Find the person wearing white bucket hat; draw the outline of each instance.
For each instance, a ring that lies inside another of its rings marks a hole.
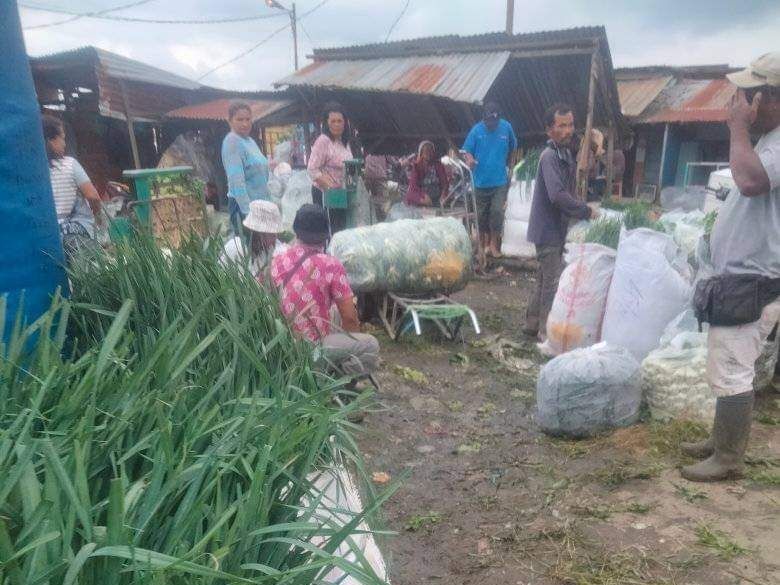
[[[711,237],[711,257],[716,276],[697,285],[694,302],[699,320],[710,323],[708,335],[707,373],[709,384],[717,398],[715,418],[711,437],[704,442],[681,445],[685,453],[705,460],[681,470],[682,476],[691,481],[715,481],[742,476],[751,424],[754,398],[753,385],[756,361],[767,338],[776,333],[780,315],[780,52],[763,54],[746,69],[726,76],[737,88],[729,109],[730,167],[737,188],[730,192],[718,215]],[[751,143],[751,133],[760,137],[754,148]]]
[[[272,202],[261,200],[250,201],[248,214],[242,221],[245,237],[236,236],[226,242],[220,263],[225,265],[231,262],[238,263],[245,263],[253,276],[259,279],[264,279],[270,266],[272,257],[286,249],[286,245],[278,241],[278,234],[283,231],[282,217],[278,207]],[[249,253],[247,256],[247,247],[244,241],[248,242]]]

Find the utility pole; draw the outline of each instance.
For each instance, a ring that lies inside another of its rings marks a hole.
[[[514,6],[514,0],[507,0],[506,13],[506,35],[513,35]]]
[[[298,55],[298,45],[297,28],[296,5],[294,1],[292,4],[292,8],[290,12],[292,33],[293,37],[294,53],[294,68],[297,72],[299,68]]]
[[[298,53],[297,24],[296,4],[293,1],[292,5],[292,9],[285,8],[281,3],[276,0],[265,0],[267,7],[274,8],[287,12],[291,20],[291,28],[293,37],[294,57],[294,68],[296,72],[299,68]]]

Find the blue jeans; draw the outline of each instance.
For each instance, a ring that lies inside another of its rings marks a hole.
[[[240,237],[242,234],[242,222],[246,216],[242,213],[239,205],[233,197],[228,197],[228,209],[230,224],[234,235]]]

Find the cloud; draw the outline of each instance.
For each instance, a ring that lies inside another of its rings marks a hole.
[[[615,65],[622,66],[657,64],[681,65],[725,62],[736,65],[746,64],[760,54],[776,48],[780,26],[780,3],[776,0],[754,0],[739,3],[728,0],[659,0],[629,3],[624,0],[585,3],[580,0],[559,0],[555,4],[540,1],[516,2],[515,32],[544,30],[605,24]],[[84,19],[60,26],[24,32],[29,52],[35,56],[92,44],[194,79],[247,49],[284,24],[284,13],[277,18],[234,24],[210,25],[151,25]],[[302,66],[313,48],[383,42],[391,25],[401,10],[404,0],[377,2],[369,0],[332,0],[302,22],[299,38]],[[504,29],[505,0],[413,0],[391,36],[391,40],[449,34],[472,35]],[[287,29],[246,57],[207,76],[203,83],[234,89],[266,89],[292,71],[292,39]],[[189,0],[185,3],[154,0],[139,7],[115,13],[146,18],[210,18],[256,14],[275,14],[259,0]],[[116,0],[47,0],[45,4],[80,11],[105,9]],[[22,9],[23,24],[30,25],[60,20],[63,16]],[[320,0],[297,0],[299,15],[317,5]],[[288,7],[292,0],[280,0]]]

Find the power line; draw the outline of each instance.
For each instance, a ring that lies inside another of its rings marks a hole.
[[[256,21],[281,17],[286,15],[279,13],[272,13],[260,15],[206,19],[196,19],[192,20],[184,19],[152,19],[113,15],[107,15],[104,13],[120,9],[118,8],[90,13],[75,13],[64,9],[40,7],[23,3],[18,4],[24,8],[61,14],[67,14],[73,16],[74,18],[35,27],[26,27],[29,28],[41,28],[45,26],[53,26],[57,24],[63,24],[77,18],[91,18],[114,21],[134,23],[178,25],[195,24],[219,24]]]
[[[137,0],[137,1],[127,4],[89,13],[70,13],[73,15],[69,18],[58,21],[37,25],[23,27],[23,30],[41,29],[64,24],[89,16],[96,16],[108,13],[138,6],[153,1],[151,0]],[[33,7],[22,3],[19,5],[29,9],[38,10],[45,10],[42,8]]]
[[[289,23],[284,26],[276,30],[253,46],[227,61],[211,69],[196,79],[199,81],[203,79],[212,73],[224,67],[233,63],[251,53],[261,46],[269,41],[278,34],[291,27],[291,23]],[[330,0],[322,0],[321,2],[308,11],[304,13],[295,20],[299,22],[326,4]]]
[[[409,6],[411,0],[406,0],[406,1],[401,11],[398,16],[393,23],[388,31],[385,41],[387,43],[394,29],[405,13]]]

